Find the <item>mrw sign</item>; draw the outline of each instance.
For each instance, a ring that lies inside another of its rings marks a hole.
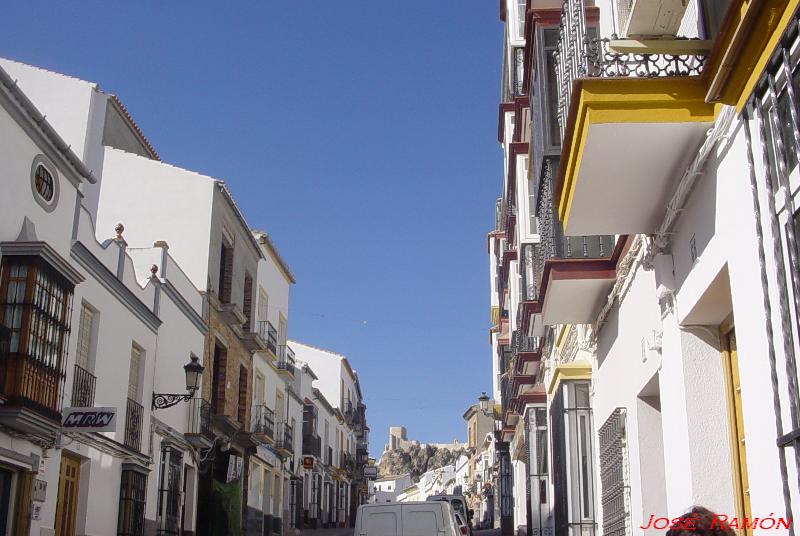
[[[83,408],[78,407],[74,408],[65,408],[62,413],[63,417],[62,424],[62,431],[67,432],[112,432],[116,430],[116,414],[117,408],[111,407],[101,407]]]

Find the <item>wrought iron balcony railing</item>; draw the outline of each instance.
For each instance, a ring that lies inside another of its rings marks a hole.
[[[72,407],[94,407],[94,400],[96,381],[96,377],[87,370],[76,364],[74,370],[72,396]]]
[[[212,438],[211,423],[213,414],[211,404],[201,398],[191,398],[188,402],[187,434],[203,436],[207,438]]]
[[[279,370],[285,370],[293,374],[295,373],[295,356],[293,350],[287,345],[280,345],[277,352],[278,360],[276,365]]]
[[[124,436],[124,445],[136,451],[140,451],[141,445],[143,418],[143,406],[135,400],[128,398],[127,403],[126,418]]]
[[[597,28],[587,27],[585,0],[564,0],[562,4],[558,46],[555,55],[555,64],[558,87],[558,113],[562,140],[563,139],[570,102],[573,83],[576,79],[590,77],[646,77],[691,76],[701,74],[705,63],[705,56],[700,54],[632,53],[618,53],[611,49],[611,39],[597,37]]]
[[[520,353],[529,352],[534,352],[538,350],[541,342],[539,337],[534,337],[525,335],[519,330],[515,330],[512,335],[512,351],[515,355]]]
[[[303,455],[314,456],[320,459],[321,455],[321,439],[319,435],[313,434],[303,434],[303,440],[302,451]]]
[[[275,447],[279,449],[289,450],[293,450],[293,430],[291,425],[284,422],[277,423],[275,438]]]
[[[252,416],[252,427],[251,431],[256,434],[262,434],[273,440],[274,438],[275,425],[274,416],[274,412],[270,408],[263,404],[258,404],[253,407]]]

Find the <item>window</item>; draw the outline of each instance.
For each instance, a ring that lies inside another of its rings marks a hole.
[[[288,337],[288,324],[286,319],[282,313],[279,315],[278,338],[278,345],[286,345]]]
[[[81,306],[76,355],[76,363],[73,377],[72,402],[72,407],[92,407],[94,403],[94,397],[96,378],[91,372],[93,365],[90,361],[90,357],[94,327],[95,312],[84,302]]]
[[[220,302],[227,303],[231,302],[233,272],[233,247],[228,246],[224,241],[221,246],[220,257],[220,268],[218,295]]]
[[[623,536],[630,533],[630,521],[629,486],[628,466],[626,438],[626,408],[616,408],[598,431],[599,443],[600,475],[602,486],[603,524],[603,533],[610,536]]]
[[[32,191],[35,201],[47,212],[52,212],[55,208],[57,204],[59,192],[59,188],[58,175],[55,167],[48,158],[40,154],[33,159],[30,177]]]
[[[217,340],[214,349],[211,402],[215,415],[224,415],[226,389],[227,381],[226,377],[227,373],[227,350]]]
[[[0,322],[10,331],[7,347],[8,355],[0,361],[0,391],[13,402],[14,399],[37,408],[60,421],[60,390],[65,374],[65,358],[74,285],[42,258],[37,256],[4,256],[0,267]]]
[[[35,187],[37,192],[45,202],[49,203],[53,200],[54,194],[54,180],[52,174],[41,164],[39,164],[36,169],[35,174]]]
[[[136,345],[132,345],[131,352],[131,357],[129,365],[129,373],[128,396],[129,399],[137,402],[140,400],[140,373],[143,360],[143,350]]]
[[[518,35],[523,39],[525,38],[524,31],[525,24],[526,0],[517,0],[518,31]]]
[[[246,416],[247,418],[247,409],[249,397],[248,396],[248,371],[245,366],[241,365],[240,366],[238,388],[238,402],[237,417],[238,421],[244,425],[247,423]]]
[[[121,477],[120,500],[119,508],[117,536],[144,536],[144,517],[146,494],[146,475],[135,470],[123,469]]]
[[[86,370],[90,370],[90,350],[95,313],[86,303],[82,303],[79,324],[76,357],[76,364]]]
[[[141,438],[143,419],[143,407],[140,403],[141,395],[140,387],[141,381],[141,372],[144,359],[144,352],[141,348],[134,344],[131,348],[131,355],[129,373],[128,396],[126,411],[126,420],[124,434],[124,444],[130,448],[137,451],[141,448]]]
[[[243,289],[243,303],[242,307],[246,320],[243,325],[244,331],[250,331],[252,323],[251,321],[252,317],[252,303],[253,283],[252,278],[249,273],[245,273]]]
[[[553,449],[553,462],[554,504],[563,504],[567,507],[556,510],[555,521],[555,529],[557,533],[577,533],[589,535],[595,534],[594,495],[592,420],[588,382],[562,382],[550,408]]]
[[[180,531],[181,492],[182,452],[169,445],[162,445],[161,454],[157,518],[157,535],[178,535]]]

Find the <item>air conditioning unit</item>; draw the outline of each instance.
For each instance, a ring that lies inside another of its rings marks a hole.
[[[618,27],[621,32],[621,37],[651,37],[676,36],[690,0],[617,0],[616,4],[617,10]]]

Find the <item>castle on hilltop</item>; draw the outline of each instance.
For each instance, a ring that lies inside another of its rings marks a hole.
[[[384,452],[388,450],[406,450],[413,446],[423,446],[427,445],[441,449],[453,451],[464,449],[466,445],[455,439],[450,443],[422,443],[416,440],[409,440],[407,437],[407,431],[405,427],[401,426],[393,426],[389,428],[389,434],[388,441],[384,448]]]

